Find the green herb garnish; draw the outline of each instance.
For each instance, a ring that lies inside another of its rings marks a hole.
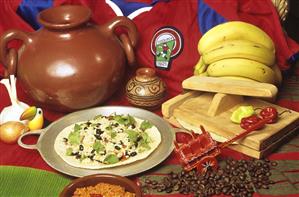
[[[79,145],[80,143],[80,132],[78,131],[75,131],[71,132],[68,136],[68,142],[72,145]]]
[[[73,151],[73,149],[71,148],[67,148],[66,150],[66,154],[67,156],[71,156]]]
[[[108,154],[104,160],[104,163],[109,164],[114,164],[118,162],[119,162],[119,158],[114,154],[109,154],[109,156]]]
[[[125,116],[117,115],[115,115],[114,118],[114,120],[118,122],[118,123],[126,126],[133,125],[136,123],[136,120],[134,119],[135,118],[129,115]]]
[[[81,130],[81,126],[77,124],[75,124],[74,129],[75,133],[76,132]]]
[[[97,139],[93,145],[93,149],[98,153],[105,150],[105,148],[103,144],[98,140]]]
[[[140,128],[143,132],[144,131],[147,129],[151,128],[153,126],[149,121],[145,120],[141,123]]]
[[[151,138],[149,136],[146,132],[142,133],[141,132],[141,136],[142,138],[139,143],[141,147],[145,148],[147,150],[151,149],[150,148],[149,143],[151,142]]]
[[[128,137],[131,143],[132,141],[133,143],[136,142],[139,135],[138,132],[137,132],[133,130],[126,130],[127,135],[128,133]]]

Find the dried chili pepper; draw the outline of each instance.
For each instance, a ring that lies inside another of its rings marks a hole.
[[[271,124],[277,122],[278,118],[278,114],[279,115],[276,108],[274,107],[266,107],[262,109],[259,114],[260,114],[260,116],[264,119],[269,117],[270,118],[268,122],[267,123],[267,124]]]
[[[267,120],[267,124],[271,124],[276,122],[278,121],[278,117],[282,115],[283,113],[287,112],[291,113],[291,111],[289,110],[285,110],[280,113],[278,113],[277,109],[274,107],[266,107],[262,109],[259,114],[260,114],[260,115],[263,119],[270,118],[268,122]]]
[[[257,125],[256,127],[256,130],[258,130],[262,128],[265,124],[265,123],[258,125],[257,124],[260,122],[261,122],[262,118],[261,119],[258,115],[254,114],[255,115],[248,116],[250,117],[242,118],[240,125],[240,127],[246,130],[250,129],[253,125]]]

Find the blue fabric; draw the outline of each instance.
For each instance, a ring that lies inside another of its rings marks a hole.
[[[299,52],[298,52],[294,54],[288,59],[288,61],[290,64],[294,64],[298,59],[299,61]]]
[[[22,0],[17,10],[18,15],[29,24],[36,30],[40,28],[41,26],[37,21],[37,16],[39,12],[45,9],[52,7],[53,3],[53,0]]]
[[[220,15],[206,3],[205,4],[204,0],[198,0],[198,20],[200,32],[202,33],[202,35],[208,31],[210,29],[219,24],[226,22],[227,20]]]
[[[110,0],[112,1],[120,8],[124,16],[128,16],[129,15],[135,11],[141,8],[148,7],[150,7],[162,0],[152,0],[152,2],[151,4],[136,2],[128,2],[125,0]],[[169,0],[165,0],[167,1]]]

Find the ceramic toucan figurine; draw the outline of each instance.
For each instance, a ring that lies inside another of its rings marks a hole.
[[[43,116],[43,112],[41,108],[38,108],[34,106],[32,106],[28,108],[21,114],[20,119],[21,120],[28,120],[28,124],[27,125],[30,130],[38,130],[42,128],[43,126],[44,120]]]

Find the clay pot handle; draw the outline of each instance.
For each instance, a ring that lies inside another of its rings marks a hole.
[[[116,17],[111,21],[105,25],[104,26],[108,33],[110,34],[114,34],[115,30],[117,27],[121,27],[127,30],[128,35],[126,34],[122,34],[120,35],[120,39],[122,43],[122,46],[126,54],[128,61],[129,65],[134,65],[135,61],[134,50],[132,49],[136,46],[138,38],[138,34],[137,29],[135,25],[131,20],[126,17],[121,16],[117,16],[119,17]]]
[[[24,32],[17,30],[8,30],[1,36],[0,41],[0,62],[4,65],[5,75],[4,77],[8,77],[10,75],[15,75],[16,73],[17,61],[18,57],[16,49],[13,48],[9,49],[8,48],[8,43],[12,40],[19,40],[23,42],[23,44],[27,44],[29,43],[29,39],[28,35]]]

